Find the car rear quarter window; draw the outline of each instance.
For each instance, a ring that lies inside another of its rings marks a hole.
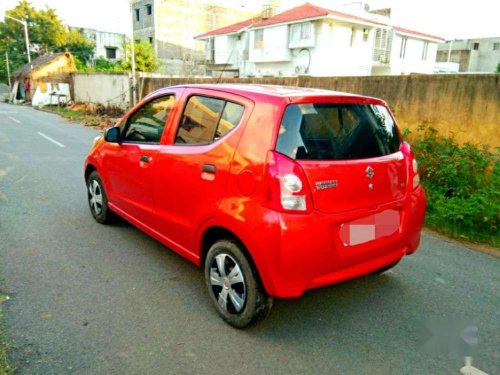
[[[157,143],[159,142],[167,119],[170,112],[173,107],[175,100],[174,94],[157,98],[145,104],[129,117],[123,130],[122,139],[124,142]]]
[[[242,105],[226,101],[222,99],[203,96],[193,96],[189,98],[180,121],[175,143],[192,145],[201,144],[208,144],[223,137],[238,125],[242,117],[244,110]]]
[[[230,102],[226,102],[225,107],[218,125],[215,136],[215,140],[219,139],[227,134],[234,128],[239,124],[243,115],[244,111],[244,107],[238,104]]]
[[[305,160],[340,160],[359,159],[377,157],[390,154],[399,151],[400,141],[400,136],[392,117],[387,108],[381,105],[358,104],[309,103],[289,105],[286,109],[283,117],[278,136],[276,150],[294,159]]]

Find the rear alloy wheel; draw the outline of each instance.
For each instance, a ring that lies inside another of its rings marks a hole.
[[[238,244],[229,240],[222,240],[217,242],[210,248],[205,261],[205,275],[207,287],[212,301],[220,316],[229,324],[237,328],[244,328],[265,317],[272,307],[272,299],[265,292],[256,275],[256,271],[248,261]]]
[[[108,206],[107,197],[100,177],[97,171],[93,171],[89,176],[87,182],[87,189],[88,201],[91,212],[93,216],[96,221],[102,224],[110,223],[114,214],[109,210]]]

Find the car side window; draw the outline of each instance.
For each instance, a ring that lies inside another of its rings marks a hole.
[[[228,134],[232,129],[238,125],[242,117],[244,110],[242,105],[226,101],[222,99],[200,96],[193,96],[189,98],[180,121],[179,127],[175,141],[175,144],[186,144],[190,145],[203,144],[209,144]]]
[[[145,104],[129,117],[122,135],[122,141],[125,142],[152,143],[159,143],[161,138],[162,133],[169,114],[174,105],[175,99],[175,95],[167,95],[155,99]]]
[[[215,133],[215,140],[221,138],[230,132],[234,128],[238,125],[243,115],[244,110],[244,106],[231,102],[227,102],[222,113],[217,129]]]

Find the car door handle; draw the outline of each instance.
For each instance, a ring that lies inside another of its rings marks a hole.
[[[204,164],[202,167],[202,172],[213,174],[217,173],[216,172],[216,166],[211,164]]]
[[[140,162],[148,163],[152,161],[152,157],[151,156],[143,155],[140,158]]]

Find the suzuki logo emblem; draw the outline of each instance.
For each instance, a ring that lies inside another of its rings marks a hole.
[[[374,176],[374,169],[370,166],[369,165],[366,169],[366,176],[370,179],[372,179]]]

